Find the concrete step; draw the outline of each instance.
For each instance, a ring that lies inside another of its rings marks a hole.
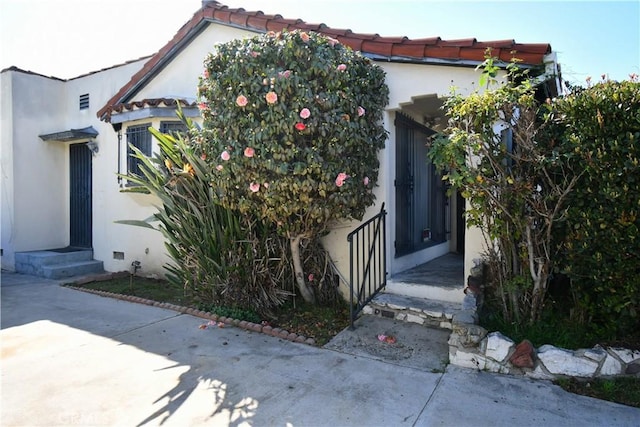
[[[103,271],[103,262],[93,260],[93,251],[88,249],[60,248],[62,249],[43,250],[37,251],[19,252],[15,254],[15,268],[18,273],[33,275],[53,279],[67,278],[72,276],[96,273]]]
[[[363,314],[374,315],[427,326],[451,329],[453,316],[463,310],[463,304],[461,303],[415,297],[384,292],[377,295],[362,311]]]
[[[386,291],[388,293],[403,296],[442,301],[453,303],[461,303],[464,298],[464,284],[462,281],[454,286],[450,284],[439,284],[437,283],[429,284],[424,281],[413,281],[400,277],[395,278],[391,278],[387,280]]]
[[[53,279],[61,279],[76,276],[97,273],[103,272],[104,270],[103,261],[89,260],[87,261],[78,261],[42,266],[42,277]]]
[[[464,258],[461,254],[449,253],[428,262],[394,275],[387,280],[386,292],[395,294],[427,299],[459,303],[463,302],[465,285],[464,272]]]

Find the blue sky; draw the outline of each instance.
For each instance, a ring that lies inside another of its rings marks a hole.
[[[640,74],[640,0],[624,1],[510,1],[346,0],[220,0],[228,6],[281,14],[284,18],[298,18],[315,23],[322,22],[334,28],[349,28],[356,32],[375,33],[385,36],[405,35],[411,38],[439,36],[444,39],[476,37],[480,41],[508,39],[523,43],[550,43],[558,55],[565,79],[573,83],[582,83],[591,75],[596,81],[603,73],[616,80],[626,79],[630,73]],[[160,49],[196,11],[201,6],[201,0],[0,0],[0,69],[15,66],[43,74],[64,78],[69,78],[151,54]]]

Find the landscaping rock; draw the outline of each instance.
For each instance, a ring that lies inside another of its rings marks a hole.
[[[640,373],[640,364],[636,359],[636,361],[628,365],[625,371],[625,374],[632,375],[636,375]]]
[[[597,346],[592,349],[585,349],[579,350],[575,352],[576,356],[582,356],[599,363],[604,360],[607,355],[606,351],[600,347]]]
[[[607,353],[604,361],[601,366],[599,373],[602,376],[607,376],[620,375],[622,372],[623,366],[621,362],[616,358]]]
[[[539,348],[537,356],[541,362],[550,373],[581,377],[593,377],[598,369],[599,364],[587,358],[577,356],[571,351],[560,349],[550,345],[545,345]]]
[[[512,340],[498,332],[494,332],[487,335],[486,350],[485,355],[490,358],[496,361],[501,362],[505,360],[508,356],[515,344]]]
[[[478,345],[487,334],[487,330],[482,327],[478,325],[472,324],[459,324],[453,323],[453,330],[458,336],[458,343],[465,347],[470,347]]]
[[[609,348],[609,351],[619,358],[623,363],[628,364],[640,359],[640,351],[621,348]]]
[[[530,368],[530,369],[534,367],[534,348],[531,342],[527,340],[524,340],[516,346],[514,352],[509,359],[509,362],[514,366],[520,368]]]

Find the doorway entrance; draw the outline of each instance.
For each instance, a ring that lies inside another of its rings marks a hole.
[[[395,257],[406,255],[446,241],[446,214],[448,203],[445,185],[436,169],[427,156],[427,139],[434,131],[414,121],[406,115],[397,113],[395,121],[396,137],[396,168],[395,191],[396,198],[395,251]]]
[[[70,184],[70,246],[80,248],[92,248],[92,154],[86,143],[74,144],[69,146]]]

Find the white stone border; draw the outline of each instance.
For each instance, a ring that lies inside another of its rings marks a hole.
[[[452,317],[452,333],[449,339],[449,362],[457,366],[507,374],[523,375],[531,378],[551,380],[562,377],[571,377],[590,378],[629,375],[640,377],[640,351],[611,347],[604,348],[598,345],[590,349],[569,350],[548,345],[544,345],[536,349],[526,340],[516,345],[514,341],[499,332],[490,333],[478,324],[478,310],[482,303],[482,293],[477,284],[481,277],[478,263],[469,279],[462,311]]]

